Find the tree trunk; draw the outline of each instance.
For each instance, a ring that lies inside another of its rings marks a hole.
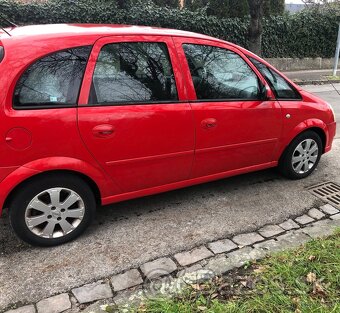
[[[250,18],[250,23],[248,31],[249,46],[249,50],[253,52],[258,55],[261,55],[262,49],[261,43],[262,37],[262,24],[263,10],[264,0],[248,0],[250,14],[251,20]]]

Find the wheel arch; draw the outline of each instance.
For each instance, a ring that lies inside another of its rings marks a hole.
[[[307,131],[312,131],[319,135],[320,138],[322,143],[322,153],[325,153],[325,150],[327,142],[327,133],[325,128],[317,127],[318,126],[314,126],[306,128],[305,128],[296,133],[294,137],[291,137],[289,141],[287,140],[285,143],[284,147],[280,153],[278,159],[281,160],[284,156],[291,142],[295,140],[295,138],[296,138]]]
[[[101,204],[103,198],[122,192],[114,183],[112,179],[102,170],[85,161],[67,157],[52,157],[50,158],[39,159],[19,167],[6,177],[0,184],[0,217],[3,208],[7,208],[9,202],[16,190],[32,179],[35,179],[41,175],[50,175],[54,173],[69,173],[81,178],[93,189],[96,197],[96,201]]]
[[[58,174],[67,174],[75,176],[79,178],[85,182],[90,188],[93,192],[97,205],[101,205],[101,194],[100,190],[98,186],[94,180],[88,176],[82,173],[72,170],[48,170],[50,171],[40,172],[25,179],[15,186],[10,192],[6,198],[3,207],[9,209],[10,209],[10,205],[17,191],[25,185],[37,179],[48,176]]]

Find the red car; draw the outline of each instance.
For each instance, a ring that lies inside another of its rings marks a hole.
[[[330,105],[300,88],[259,57],[236,45],[203,35],[175,30],[119,25],[45,25],[8,28],[0,32],[0,135],[1,166],[0,171],[0,214],[3,208],[9,209],[9,219],[14,230],[21,239],[33,245],[49,246],[64,243],[80,235],[91,222],[97,206],[148,195],[244,173],[277,166],[285,176],[295,179],[304,178],[313,172],[322,154],[331,149],[336,127],[334,114]]]

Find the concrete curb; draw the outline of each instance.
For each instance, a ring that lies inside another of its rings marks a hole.
[[[340,80],[303,80],[305,81],[297,80],[293,80],[295,79],[291,80],[298,85],[302,86],[307,85],[320,85],[333,84],[340,83]]]
[[[161,257],[143,264],[138,268],[131,269],[101,280],[75,288],[66,293],[43,299],[36,303],[31,303],[24,306],[14,305],[8,307],[6,313],[42,313],[46,312],[53,313],[75,313],[79,312],[90,313],[97,313],[110,312],[118,306],[123,308],[132,304],[139,303],[147,298],[160,294],[167,296],[180,293],[187,285],[211,279],[241,266],[250,261],[260,259],[271,253],[297,247],[310,240],[332,234],[336,228],[340,227],[340,211],[328,204],[313,208],[303,215],[288,219],[277,225],[266,225],[254,232],[238,234],[230,238],[222,238],[218,241],[210,242],[189,251],[184,251],[168,256]]]

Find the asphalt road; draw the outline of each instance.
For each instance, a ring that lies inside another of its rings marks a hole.
[[[304,188],[325,181],[333,181],[340,184],[340,132],[338,127],[338,134],[332,151],[322,157],[319,167],[313,174],[304,180],[292,181],[283,178],[273,170],[266,170],[153,196],[104,207],[98,210],[97,218],[85,235],[73,242],[59,247],[44,249],[31,247],[18,241],[11,231],[6,217],[0,220],[0,311],[10,303],[34,301],[107,276],[138,265],[152,259],[196,246],[200,244],[234,234],[253,230],[265,224],[279,222],[290,217],[300,215],[309,208],[319,204],[319,201]],[[322,87],[306,87],[333,104],[340,125],[340,97],[336,92]]]

